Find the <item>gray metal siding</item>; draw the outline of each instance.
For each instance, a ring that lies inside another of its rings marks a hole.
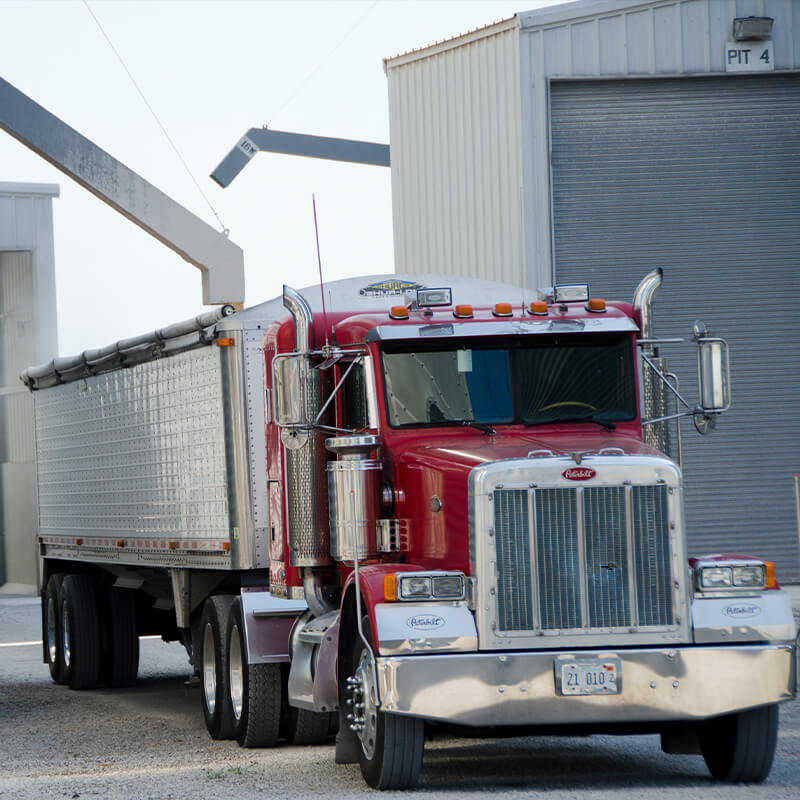
[[[552,200],[555,273],[558,281],[589,281],[592,295],[629,299],[638,280],[653,267],[664,267],[664,283],[654,308],[658,336],[689,338],[693,321],[702,317],[713,332],[730,340],[732,356],[733,405],[709,439],[697,436],[689,420],[682,424],[690,553],[729,551],[751,553],[777,562],[779,579],[800,579],[792,475],[800,471],[800,432],[795,409],[800,393],[800,346],[793,326],[800,289],[800,75],[569,81],[551,83]],[[696,399],[694,347],[690,342],[661,348],[688,398]]]

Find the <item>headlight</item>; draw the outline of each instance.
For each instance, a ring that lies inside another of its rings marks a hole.
[[[436,572],[412,573],[396,573],[384,576],[384,596],[386,600],[416,601],[435,600],[462,600],[465,596],[465,582],[463,573],[457,572]]]
[[[705,563],[696,564],[697,584],[698,589],[702,591],[727,590],[757,590],[778,588],[777,583],[774,579],[774,569],[770,562],[713,564]]]

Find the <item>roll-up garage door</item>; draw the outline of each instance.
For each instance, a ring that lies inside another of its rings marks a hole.
[[[629,300],[638,281],[656,266],[664,269],[664,282],[653,309],[658,337],[684,337],[684,344],[661,347],[661,354],[680,376],[682,393],[693,401],[697,399],[695,351],[690,339],[694,319],[703,319],[712,333],[728,339],[731,349],[733,405],[710,436],[699,437],[689,419],[681,422],[690,553],[740,552],[776,561],[779,579],[800,581],[800,564],[793,475],[800,470],[800,75],[553,82],[551,86],[552,204],[556,280],[563,282],[589,282],[592,296]]]

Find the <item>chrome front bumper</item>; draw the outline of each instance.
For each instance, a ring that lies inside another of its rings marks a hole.
[[[700,719],[791,699],[796,693],[797,649],[793,642],[769,645],[711,646],[603,651],[557,651],[395,656],[376,658],[382,707],[385,711],[472,726],[670,721]],[[617,695],[562,696],[556,691],[556,664],[563,659],[612,658],[620,662],[621,688]]]

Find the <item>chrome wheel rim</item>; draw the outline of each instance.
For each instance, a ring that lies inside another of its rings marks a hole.
[[[57,639],[56,624],[57,614],[54,597],[49,597],[47,604],[47,633],[48,655],[51,664],[55,664],[57,659]]]
[[[354,724],[351,726],[359,738],[364,755],[370,760],[374,757],[376,746],[377,718],[378,713],[377,696],[374,679],[373,659],[370,652],[365,649],[362,653],[352,681],[353,690],[352,695],[353,717]]]
[[[202,660],[203,686],[205,701],[208,712],[213,715],[215,710],[216,702],[217,679],[216,678],[216,666],[213,631],[210,624],[206,624],[203,637]]]
[[[230,635],[229,650],[229,680],[231,704],[233,715],[237,721],[241,719],[243,709],[244,681],[242,662],[242,656],[241,639],[238,626],[233,624]]]
[[[71,658],[71,636],[69,620],[69,616],[67,611],[66,604],[64,604],[62,615],[62,647],[63,663],[66,668],[70,668]]]

